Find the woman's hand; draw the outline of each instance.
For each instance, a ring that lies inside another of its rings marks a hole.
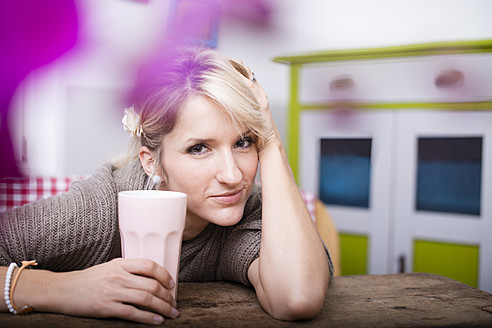
[[[35,276],[37,270],[25,270],[19,282],[19,290],[15,289],[16,303],[22,306],[22,301],[41,311],[91,317],[116,317],[127,320],[150,324],[161,324],[165,317],[174,318],[179,315],[171,291],[175,284],[167,270],[150,260],[142,259],[118,259],[83,270],[64,273],[44,272],[50,274],[50,279],[41,279]],[[42,301],[32,293],[35,284],[43,283],[43,280],[49,280],[46,284],[47,294],[43,295]],[[24,295],[31,287],[31,295]]]
[[[66,299],[67,311],[77,315],[100,317],[118,317],[123,319],[145,323],[161,323],[164,316],[173,318],[177,316],[176,303],[170,291],[175,285],[168,271],[151,260],[137,259],[117,259],[82,271],[67,273],[61,283],[64,288],[70,291],[70,299]]]
[[[270,109],[267,95],[265,91],[249,67],[245,65],[242,61],[238,60],[232,60],[233,64],[239,72],[245,76],[245,82],[250,88],[252,92],[257,100],[260,107],[260,110],[264,117],[268,133],[266,137],[265,143],[260,151],[260,157],[262,149],[271,144],[274,144],[282,147],[282,143],[280,135],[278,131],[274,122],[273,116]]]

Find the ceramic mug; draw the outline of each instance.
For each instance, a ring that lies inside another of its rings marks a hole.
[[[176,285],[171,292],[176,300],[182,237],[185,224],[187,201],[187,195],[179,192],[150,190],[136,190],[132,191],[123,191],[118,193],[118,214],[123,258],[144,258],[153,260],[165,268],[170,274]]]

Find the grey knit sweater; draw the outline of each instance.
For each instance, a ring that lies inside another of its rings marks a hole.
[[[7,266],[10,262],[35,259],[39,264],[36,268],[60,272],[83,269],[121,256],[121,248],[117,212],[117,196],[119,191],[144,189],[147,177],[138,160],[124,168],[116,169],[110,164],[104,165],[86,180],[74,182],[68,192],[50,198],[37,201],[4,213],[0,213],[0,265]],[[243,218],[236,226],[226,227],[209,224],[204,231],[191,240],[183,241],[180,265],[179,282],[226,280],[236,281],[248,285],[247,271],[251,263],[259,254],[261,227],[261,195],[253,192],[245,207]]]

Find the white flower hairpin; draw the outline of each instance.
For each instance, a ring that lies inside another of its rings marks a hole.
[[[142,132],[142,128],[140,122],[140,117],[135,111],[133,106],[124,109],[124,115],[122,120],[123,126],[125,131],[130,133],[134,137],[140,137],[140,136]]]

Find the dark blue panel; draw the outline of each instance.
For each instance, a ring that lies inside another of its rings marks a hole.
[[[482,158],[482,138],[419,138],[419,150],[417,174],[416,210],[475,215],[480,216],[481,200]]]
[[[418,167],[417,188],[417,210],[446,212],[452,213],[476,215],[480,215],[481,179],[481,163],[476,163],[435,161],[431,162],[425,161],[419,161]]]
[[[368,157],[353,155],[322,155],[320,161],[320,170],[319,197],[324,203],[330,204],[368,208],[369,206],[370,173],[371,169],[370,158]]]

